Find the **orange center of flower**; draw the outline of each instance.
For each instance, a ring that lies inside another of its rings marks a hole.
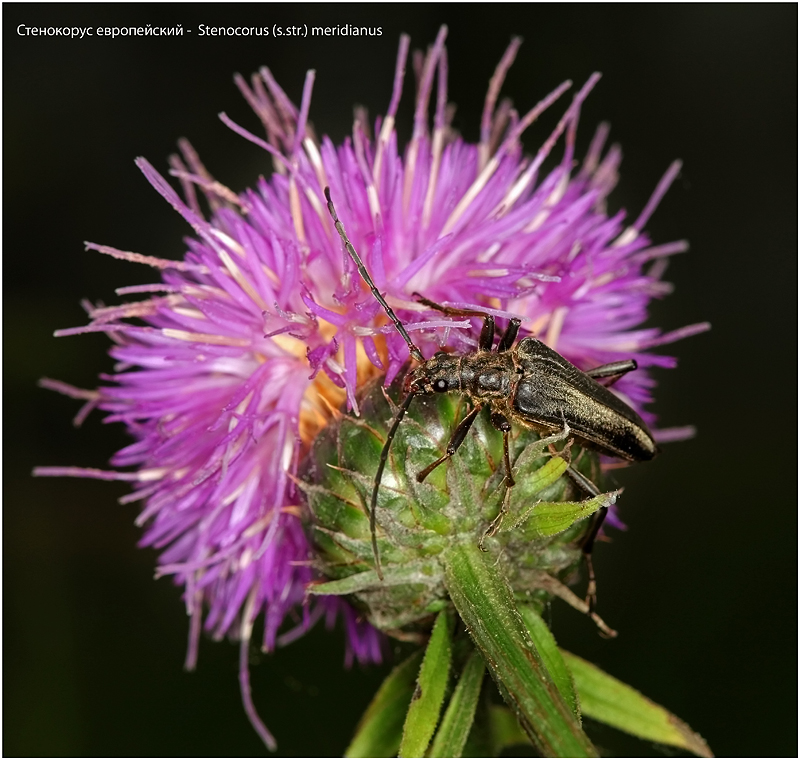
[[[320,431],[339,413],[346,401],[346,390],[335,384],[322,369],[307,387],[300,407],[299,433],[304,446],[309,446]],[[357,387],[362,387],[365,383],[382,373],[368,358],[361,342],[357,340],[356,345],[357,368],[356,366]],[[286,334],[273,336],[272,340],[282,349],[300,358],[305,359],[307,346],[303,341]],[[388,365],[388,353],[383,335],[374,335],[373,339],[382,362]],[[337,331],[335,326],[319,318],[319,331],[325,339],[331,340]],[[340,347],[338,351],[332,358],[339,366],[344,367],[343,349]]]

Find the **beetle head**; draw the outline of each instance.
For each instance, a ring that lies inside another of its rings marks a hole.
[[[410,371],[405,380],[405,390],[416,394],[429,395],[436,393],[460,390],[460,377],[459,366],[460,356],[439,351],[432,357]]]

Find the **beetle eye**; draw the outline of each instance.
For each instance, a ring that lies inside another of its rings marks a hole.
[[[433,387],[435,391],[439,392],[443,392],[447,391],[448,387],[447,382],[443,379],[439,379],[434,382]]]

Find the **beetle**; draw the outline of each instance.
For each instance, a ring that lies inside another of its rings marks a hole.
[[[378,577],[382,579],[376,532],[376,505],[383,472],[395,434],[415,396],[451,392],[466,396],[472,403],[472,409],[458,424],[452,433],[444,454],[416,475],[420,483],[437,467],[454,456],[481,410],[488,405],[492,425],[502,433],[506,489],[515,484],[509,457],[509,436],[513,423],[548,434],[566,430],[570,438],[588,448],[632,462],[648,461],[659,453],[651,431],[636,411],[606,387],[637,367],[634,359],[606,364],[584,372],[533,336],[524,337],[515,344],[521,323],[521,319],[511,319],[494,352],[495,321],[492,315],[479,311],[442,306],[415,293],[420,303],[451,316],[481,317],[483,321],[478,350],[464,354],[455,354],[439,351],[426,360],[395,313],[378,290],[337,215],[328,189],[324,190],[329,212],[343,244],[362,278],[408,346],[410,357],[418,363],[406,376],[404,384],[405,395],[394,418],[381,453],[374,481],[369,513],[372,548]],[[596,599],[596,584],[591,558],[594,541],[609,509],[604,505],[597,513],[581,547],[588,571],[587,603],[593,612]],[[594,484],[570,465],[566,472],[580,488],[592,496],[601,494]],[[485,533],[490,536],[497,526],[496,520]]]

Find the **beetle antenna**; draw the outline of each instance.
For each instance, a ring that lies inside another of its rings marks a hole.
[[[411,357],[420,362],[425,361],[418,347],[414,344],[405,328],[395,313],[378,290],[359,255],[348,238],[343,225],[337,215],[332,201],[329,187],[325,187],[324,192],[329,212],[334,222],[337,231],[348,253],[355,264],[362,278],[394,324],[408,346]]]

